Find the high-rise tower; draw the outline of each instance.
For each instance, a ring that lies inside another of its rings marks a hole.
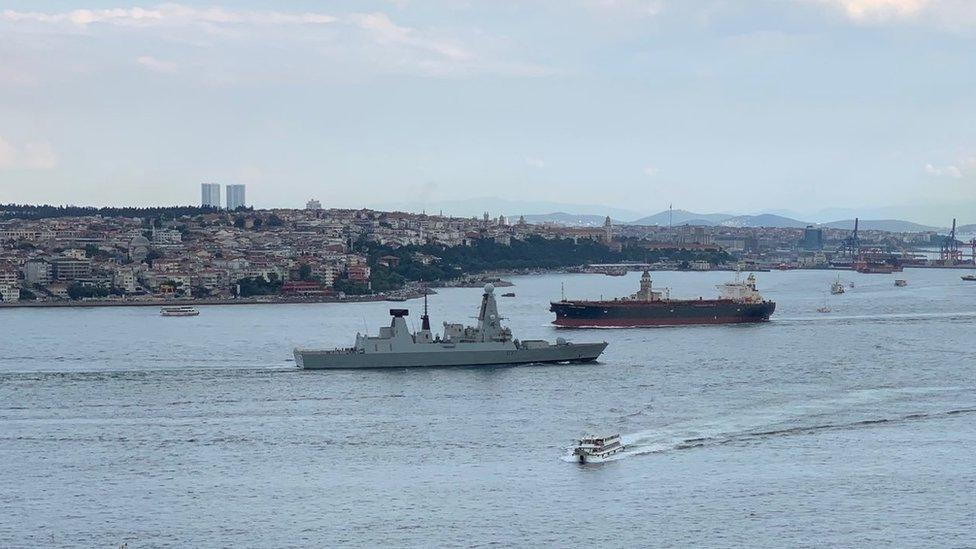
[[[220,208],[221,204],[220,191],[220,184],[214,183],[201,183],[201,207],[207,207]]]
[[[231,211],[238,209],[237,208],[245,206],[245,185],[241,184],[230,184],[226,186],[226,208]]]

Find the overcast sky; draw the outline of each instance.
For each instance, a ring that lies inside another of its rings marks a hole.
[[[603,204],[649,213],[674,206],[701,212],[816,211],[823,208],[912,207],[917,221],[936,223],[945,215],[976,220],[976,0],[502,0],[266,1],[143,3],[6,0],[0,2],[0,202],[67,203],[101,205],[198,203],[200,181],[248,184],[248,201],[260,207],[296,207],[315,196],[326,206],[354,207],[395,202],[449,200],[488,196],[521,200]]]

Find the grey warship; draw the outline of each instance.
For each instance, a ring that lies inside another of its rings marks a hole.
[[[607,346],[606,342],[577,344],[558,338],[555,344],[542,340],[513,340],[510,329],[502,326],[495,299],[493,285],[485,286],[476,326],[466,326],[444,322],[444,336],[433,336],[427,311],[426,295],[420,330],[411,334],[404,318],[409,312],[405,309],[390,309],[392,320],[389,327],[382,327],[377,337],[357,334],[355,346],[347,349],[321,350],[295,349],[294,354],[297,366],[303,369],[343,369],[509,365],[540,363],[578,363],[595,361]]]

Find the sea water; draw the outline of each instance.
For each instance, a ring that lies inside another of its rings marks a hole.
[[[201,307],[198,318],[162,318],[155,308],[3,309],[0,320],[0,547],[127,547],[510,546],[748,546],[752,547],[905,546],[976,546],[976,284],[960,281],[960,271],[911,269],[895,275],[840,274],[855,286],[840,296],[826,296],[836,271],[758,272],[759,290],[778,303],[772,322],[756,325],[566,331],[553,328],[547,302],[559,298],[561,284],[569,297],[607,298],[636,292],[639,276],[549,275],[513,278],[515,298],[498,298],[500,310],[516,337],[610,342],[599,364],[347,371],[299,371],[291,355],[294,346],[329,348],[352,345],[357,331],[373,333],[389,322],[387,308],[406,306],[417,325],[422,302]],[[628,450],[603,464],[578,465],[567,458],[574,438],[587,433],[621,433]],[[445,289],[430,298],[431,323],[466,321],[477,314],[480,289]],[[732,274],[655,272],[654,286],[671,286],[673,297],[711,297]],[[816,313],[826,298],[832,313]],[[894,287],[895,277],[908,280],[908,287]]]

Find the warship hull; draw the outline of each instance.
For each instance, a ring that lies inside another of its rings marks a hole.
[[[558,363],[583,363],[596,361],[606,347],[607,342],[578,344],[568,343],[535,348],[481,349],[464,350],[465,344],[437,346],[432,345],[424,347],[437,347],[414,351],[390,352],[324,351],[296,349],[294,353],[296,364],[299,368],[312,370],[327,369],[342,369],[428,367],[458,367]],[[476,343],[469,345],[480,346]]]

